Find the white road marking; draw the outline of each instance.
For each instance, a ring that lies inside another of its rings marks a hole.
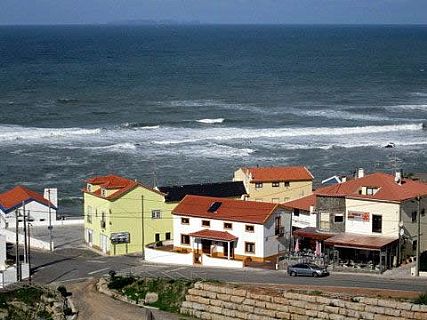
[[[108,267],[106,268],[104,268],[87,273],[90,275],[104,271],[108,270],[110,268]]]

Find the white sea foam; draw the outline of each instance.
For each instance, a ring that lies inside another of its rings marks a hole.
[[[427,104],[405,104],[401,105],[395,105],[386,107],[387,109],[387,110],[400,112],[403,111],[408,111],[408,110],[412,111],[416,110],[421,111],[427,111]]]
[[[49,128],[27,127],[18,126],[10,125],[2,125],[0,128],[0,141],[8,141],[31,140],[42,139],[61,138],[65,138],[81,136],[85,136],[96,135],[100,134],[101,129],[97,128],[96,129],[74,128]]]
[[[212,124],[223,123],[225,119],[223,118],[217,118],[213,119],[205,118],[207,119],[202,119],[196,120],[197,122],[207,124]]]
[[[245,140],[249,140],[265,138],[287,138],[309,136],[335,136],[356,135],[382,133],[388,132],[415,131],[422,129],[422,124],[404,124],[400,125],[371,126],[357,127],[341,127],[337,128],[331,127],[318,127],[312,128],[308,127],[290,128],[272,128],[254,129],[232,128],[210,129],[202,131],[195,129],[188,129],[186,134],[179,139],[154,141],[155,144],[166,145],[181,144],[198,142],[207,140],[216,141],[223,141],[240,139]],[[172,136],[177,137],[177,135]]]
[[[370,115],[350,112],[331,109],[311,110],[293,110],[292,108],[291,113],[298,115],[305,115],[313,117],[320,117],[332,119],[354,120],[373,121],[382,121],[393,120],[392,118],[385,116]]]
[[[99,146],[85,147],[85,149],[94,150],[110,151],[115,152],[119,152],[128,150],[133,151],[137,149],[137,148],[138,147],[131,143],[118,143],[116,144],[103,146]]]

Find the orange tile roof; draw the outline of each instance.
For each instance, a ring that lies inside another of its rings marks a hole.
[[[374,173],[364,177],[322,188],[315,191],[315,195],[325,196],[346,197],[356,199],[367,199],[387,201],[399,202],[417,197],[423,195],[427,195],[427,184],[407,179],[403,179],[401,184],[396,183],[393,175],[382,173]],[[374,187],[380,189],[373,195],[363,195],[359,194],[359,190],[363,187]]]
[[[218,231],[206,229],[198,231],[188,234],[188,235],[193,237],[206,239],[224,241],[232,241],[237,239],[238,237],[235,236],[227,232],[222,231]]]
[[[283,203],[283,206],[287,208],[298,209],[306,211],[310,211],[310,206],[315,206],[316,202],[316,196],[317,195],[313,194],[302,198],[290,201]]]
[[[21,206],[23,202],[27,203],[31,201],[35,201],[45,205],[49,207],[49,201],[43,197],[44,196],[24,186],[19,185],[8,191],[0,194],[0,206],[4,212],[9,212],[12,210]],[[55,209],[57,208],[50,201],[50,206]]]
[[[296,166],[294,167],[262,167],[242,168],[247,175],[251,175],[251,183],[264,182],[287,181],[312,181],[314,178],[310,171],[306,167],[300,166]]]
[[[98,186],[105,189],[119,189],[108,197],[102,197],[100,188],[94,192],[89,192],[86,186],[82,191],[89,194],[108,200],[115,200],[133,189],[138,186],[142,187],[164,196],[165,194],[157,190],[147,186],[137,181],[115,175],[108,175],[104,176],[97,176],[86,180],[87,183]]]
[[[282,206],[278,204],[260,202],[237,200],[221,198],[188,195],[173,209],[172,214],[177,215],[196,217],[228,221],[244,222],[258,224],[263,224],[277,208]],[[221,203],[218,209],[214,212],[210,212],[208,211],[211,205],[216,202]]]

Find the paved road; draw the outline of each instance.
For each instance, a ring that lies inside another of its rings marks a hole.
[[[90,251],[81,249],[63,249],[52,253],[37,251],[33,251],[32,263],[34,272],[33,277],[34,281],[42,283],[65,282],[71,282],[83,279],[95,278],[107,274],[109,270],[155,277],[184,278],[195,279],[199,278],[217,280],[228,282],[257,283],[264,284],[281,284],[310,285],[315,287],[328,286],[359,288],[366,288],[427,292],[427,279],[400,279],[386,278],[382,276],[349,274],[343,274],[337,273],[325,278],[296,277],[298,278],[289,277],[284,271],[250,269],[230,269],[151,264],[144,261],[139,257],[131,256],[109,257],[100,256]]]

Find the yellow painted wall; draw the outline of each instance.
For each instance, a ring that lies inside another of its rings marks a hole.
[[[104,199],[85,193],[84,194],[85,226],[85,241],[88,242],[87,236],[87,229],[93,230],[93,240],[92,247],[101,251],[101,235],[107,236],[109,246],[106,254],[113,255],[120,255],[128,253],[141,253],[144,246],[155,241],[155,235],[157,232],[160,236],[160,240],[165,240],[168,232],[172,238],[172,218],[171,211],[176,205],[176,203],[169,204],[164,202],[164,196],[142,186],[138,186],[118,199],[111,201]],[[112,245],[109,239],[112,233],[118,232],[130,232],[130,243]],[[160,210],[160,219],[152,219],[152,210]],[[87,216],[89,212],[88,207],[92,207],[92,222],[88,222]],[[101,222],[102,212],[105,212],[105,228],[101,228]]]
[[[312,194],[312,181],[290,181],[289,186],[285,186],[285,181],[279,181],[279,187],[273,187],[271,182],[265,182],[262,184],[262,188],[255,188],[255,183],[251,183],[248,176],[244,172],[242,169],[237,169],[239,170],[235,171],[233,181],[242,181],[244,184],[249,196],[247,200],[255,201],[272,202],[282,203],[285,202],[301,198]]]

